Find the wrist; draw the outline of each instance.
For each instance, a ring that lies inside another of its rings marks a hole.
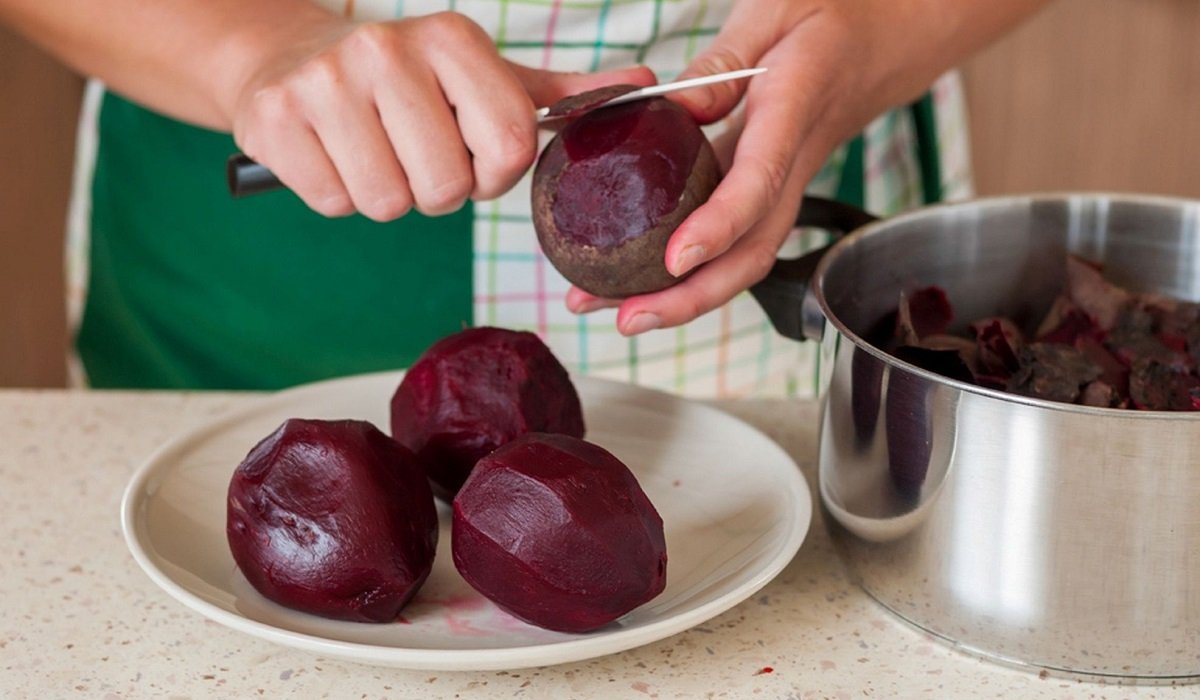
[[[306,0],[272,0],[255,3],[248,16],[237,17],[237,25],[230,28],[220,46],[208,54],[210,58],[205,69],[214,108],[222,116],[224,130],[231,130],[240,104],[244,97],[276,71],[284,71],[352,29],[355,23]],[[279,17],[287,17],[282,23]]]
[[[870,29],[867,39],[879,50],[874,65],[874,87],[887,102],[886,107],[894,107],[914,100],[942,74],[958,65],[1047,4],[1049,0],[991,0],[977,3],[958,0],[876,0],[860,11],[870,13],[876,20],[865,23]]]

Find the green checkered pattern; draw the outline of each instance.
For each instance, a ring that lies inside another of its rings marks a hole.
[[[547,263],[539,250],[530,217],[530,184],[528,176],[507,195],[473,206],[473,322],[536,331],[571,370],[701,397],[813,395],[816,385],[816,346],[780,338],[749,294],[742,294],[723,307],[680,328],[659,330],[629,340],[617,334],[613,309],[579,317],[567,312],[562,299],[570,285]],[[466,14],[491,34],[505,57],[522,64],[559,70],[592,71],[644,63],[663,80],[673,79],[712,41],[728,14],[733,0],[327,0],[332,9],[364,20],[411,16],[450,10]],[[908,109],[885,115],[870,125],[849,162],[846,148],[839,149],[810,184],[810,193],[829,196],[843,190],[843,170],[863,174],[865,181],[849,189],[863,192],[866,208],[883,215],[922,204],[924,194],[916,146],[918,130]],[[954,73],[940,79],[932,90],[937,138],[941,148],[940,175],[943,193],[948,199],[971,195],[961,86]],[[87,289],[87,224],[79,214],[87,208],[74,205],[67,254],[71,322],[77,324]],[[795,231],[785,248],[794,254],[826,241],[823,232]],[[81,142],[85,149],[93,138],[97,98],[85,101]],[[73,381],[83,382],[76,363]],[[720,124],[710,127],[714,135],[725,127]]]
[[[572,371],[633,382],[692,396],[762,396],[811,395],[816,389],[816,344],[793,342],[778,336],[749,294],[740,295],[724,307],[679,328],[654,331],[629,340],[617,334],[613,309],[579,317],[566,311],[562,299],[570,285],[543,259],[530,218],[529,177],[498,200],[475,204],[474,322],[536,331]],[[465,13],[490,33],[504,56],[522,64],[558,70],[593,71],[638,64],[648,65],[662,81],[673,79],[712,41],[732,7],[732,0],[406,0],[373,3],[360,0],[353,10],[360,16],[414,15],[449,10]],[[865,203],[869,209],[885,215],[922,204],[923,194],[912,113],[904,109],[878,118],[864,133]],[[943,114],[961,93],[953,76],[940,81],[934,95],[943,137],[962,124],[961,114]],[[810,185],[809,192],[831,196],[838,190],[845,151],[838,151]],[[941,170],[956,181],[943,184],[945,192],[959,197],[970,193],[964,146],[955,153],[962,160]],[[797,232],[788,246],[797,252],[826,241],[821,232]]]

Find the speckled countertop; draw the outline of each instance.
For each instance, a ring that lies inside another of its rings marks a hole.
[[[847,581],[822,526],[816,521],[798,555],[780,576],[748,601],[700,626],[648,646],[586,662],[530,670],[465,673],[405,671],[354,664],[278,646],[213,623],[171,599],[139,569],[126,548],[120,532],[119,505],[123,490],[135,467],[168,437],[256,399],[255,395],[36,391],[0,391],[0,699],[91,697],[100,700],[143,698],[556,698],[914,698],[1200,698],[1200,687],[1115,686],[1046,677],[994,665],[962,654],[895,620]],[[770,434],[797,460],[812,486],[816,408],[811,403],[745,402],[720,405]]]

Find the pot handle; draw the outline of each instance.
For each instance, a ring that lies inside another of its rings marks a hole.
[[[768,316],[776,329],[783,336],[797,340],[817,340],[821,337],[823,324],[819,310],[805,310],[810,306],[809,291],[812,278],[818,263],[837,239],[860,227],[877,220],[875,216],[853,206],[838,201],[817,197],[805,196],[794,226],[822,228],[837,234],[834,242],[794,259],[778,259],[766,278],[750,288],[752,294]]]

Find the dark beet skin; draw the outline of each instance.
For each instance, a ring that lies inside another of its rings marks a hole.
[[[639,89],[639,86],[628,84],[616,84],[595,89],[560,99],[548,108],[547,117],[552,118],[568,118],[577,117],[603,104],[620,96]]]
[[[916,346],[909,346],[905,345],[895,349],[893,355],[899,359],[926,370],[966,383],[974,383],[974,375],[970,369],[963,360],[961,354],[954,350],[937,350]]]
[[[668,239],[683,220],[706,200],[719,183],[720,171],[712,147],[694,119],[682,108],[661,97],[592,110],[565,127],[543,151],[534,172],[532,209],[539,241],[547,257],[568,280],[588,293],[607,298],[619,298],[660,290],[681,281],[666,270],[665,253]]]
[[[665,588],[667,556],[662,520],[628,468],[604,448],[569,436],[532,433],[518,438],[481,460],[454,501],[451,541],[454,564],[467,582],[500,607],[526,622],[553,630],[580,633],[600,628],[657,596]]]
[[[429,575],[435,554],[438,531],[437,515],[431,490],[415,455],[365,421],[327,421],[291,419],[252,449],[234,473],[227,495],[227,536],[233,557],[246,579],[266,598],[296,610],[336,619],[367,622],[392,622]]]
[[[940,287],[931,286],[918,289],[910,293],[902,293],[897,322],[900,326],[897,331],[898,336],[906,338],[910,332],[918,340],[931,335],[944,334],[953,318],[953,309],[944,291]]]
[[[585,431],[580,400],[566,370],[541,340],[532,333],[480,326],[448,336],[429,347],[408,371],[391,399],[391,425],[393,438],[420,456],[437,496],[450,502],[480,458],[522,434],[533,432],[564,433],[581,439]]]
[[[1014,320],[1000,316],[981,319],[969,324],[975,343],[959,344],[955,336],[941,336],[954,313],[943,291],[934,286],[902,294],[896,310],[886,313],[864,336],[870,343],[906,361],[951,378],[981,386],[1037,398],[1107,408],[1184,411],[1200,410],[1200,304],[1153,293],[1134,293],[1120,288],[1103,279],[1101,267],[1070,254],[1066,261],[1066,285],[1028,339]]]

